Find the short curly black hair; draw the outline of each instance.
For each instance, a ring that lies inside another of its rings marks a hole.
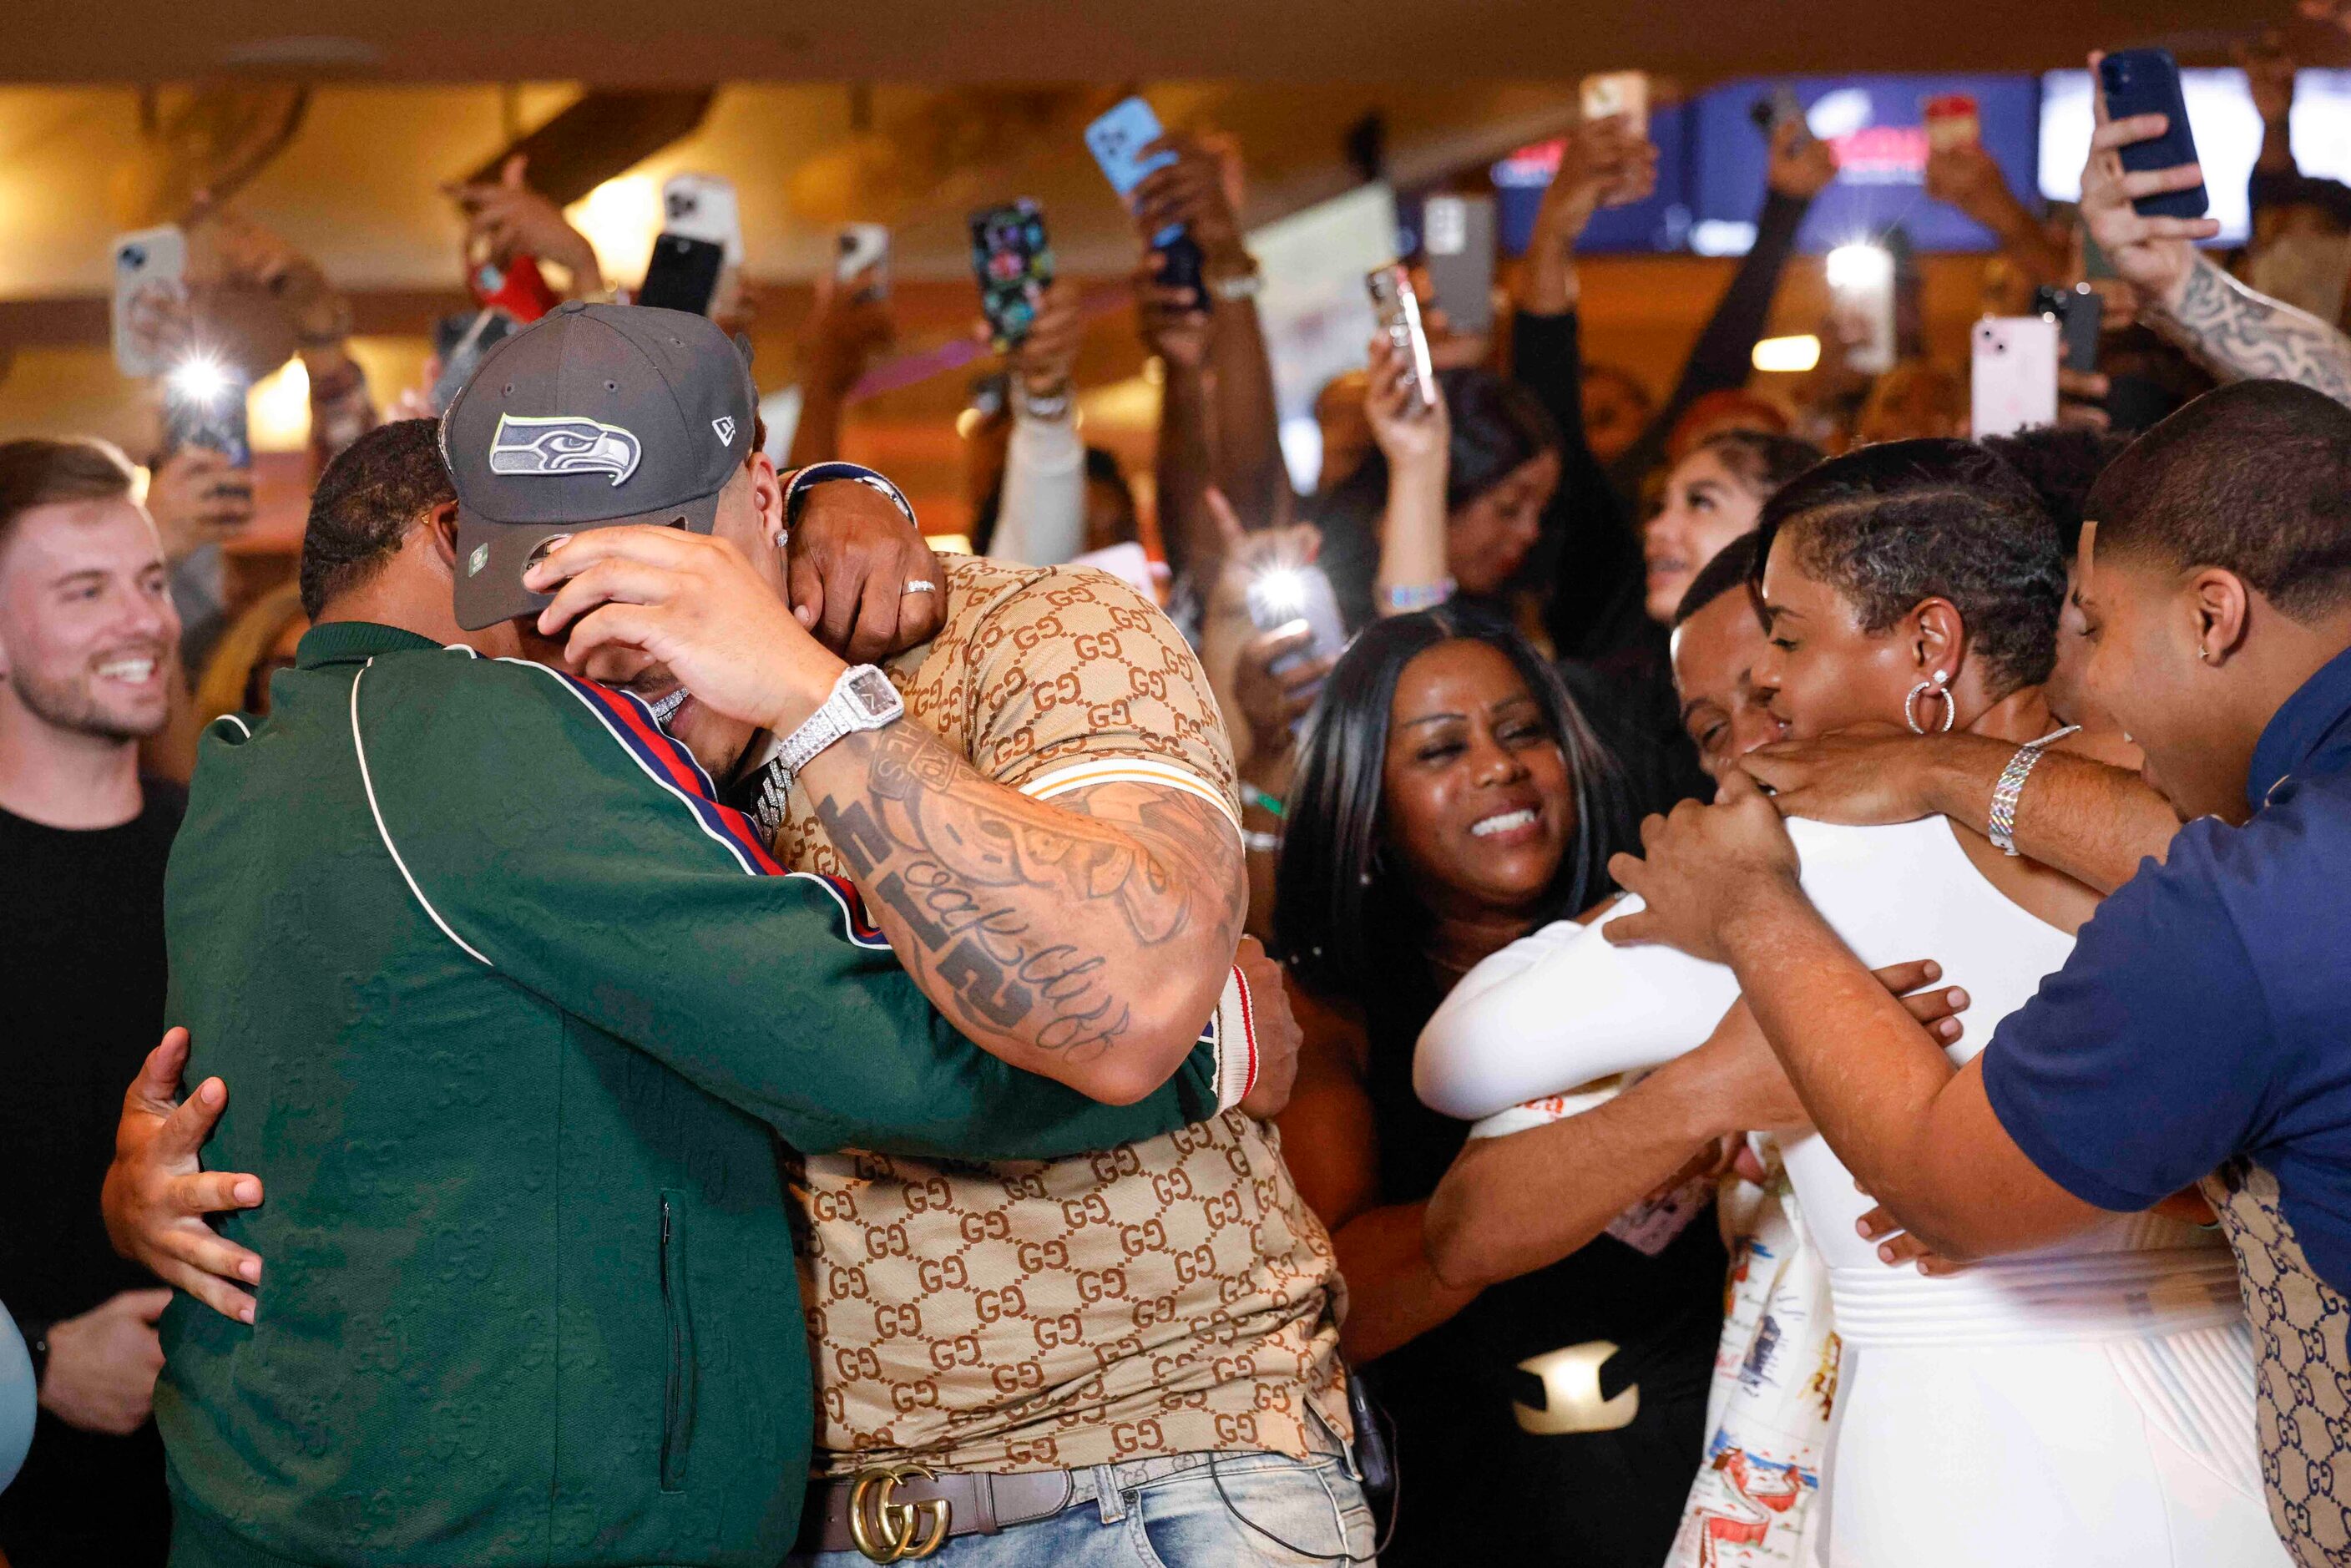
[[[1831,585],[1854,604],[1865,630],[1884,632],[1928,598],[1945,598],[1959,611],[1973,648],[2009,690],[2046,681],[2053,664],[2057,626],[2067,578],[2059,532],[2031,486],[2012,467],[1973,442],[1951,439],[1915,439],[1868,445],[1823,464],[1775,494],[1761,514],[1752,580],[1759,590],[1777,539],[1785,535],[1804,572]]]
[[[2084,507],[2090,489],[2105,468],[2130,444],[2130,437],[2114,431],[2043,425],[2007,435],[1985,436],[1979,441],[2019,473],[2032,487],[2059,530],[2061,544],[2068,559],[2075,553],[2083,526]]]
[[[2280,380],[2233,382],[2194,400],[2145,434],[2101,474],[2085,507],[2098,527],[2095,552],[2139,550],[2176,569],[2212,565],[2233,572],[2289,617],[2308,622],[2334,614],[2351,601],[2351,411],[2313,389]]]

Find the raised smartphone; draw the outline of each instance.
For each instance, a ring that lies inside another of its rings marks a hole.
[[[2172,55],[2163,48],[2139,48],[2105,55],[2099,67],[2100,86],[2109,120],[2152,113],[2167,116],[2167,128],[2161,135],[2118,149],[2125,170],[2135,172],[2168,169],[2196,162],[2198,158],[2182,91],[2179,68]],[[2188,189],[2137,198],[2132,204],[2144,216],[2202,217],[2209,209],[2208,193],[2201,183]]]
[[[1487,333],[1492,326],[1496,241],[1495,199],[1486,195],[1439,195],[1427,198],[1423,214],[1423,255],[1435,298],[1454,332],[1472,336]]]
[[[1146,156],[1142,151],[1165,133],[1150,104],[1140,97],[1129,97],[1092,121],[1083,132],[1085,143],[1118,196],[1126,200],[1148,174],[1176,161],[1175,154],[1165,151]],[[1203,284],[1203,256],[1183,225],[1170,225],[1152,235],[1153,249],[1163,258],[1157,282],[1164,287],[1193,289],[1204,309],[1212,304]]]
[[[177,298],[184,295],[187,252],[183,232],[172,225],[121,235],[114,241],[111,315],[113,357],[120,370],[127,376],[144,377],[158,374],[163,370],[140,335],[130,331],[127,319],[134,303],[143,296]]]
[[[1976,436],[2013,434],[2031,427],[2054,424],[2058,405],[2057,377],[2060,328],[2053,317],[2035,316],[1983,319],[1976,323],[1972,336],[1971,377],[1971,434]]]
[[[1305,661],[1342,653],[1348,641],[1331,580],[1322,568],[1314,564],[1294,565],[1268,566],[1254,577],[1246,590],[1246,601],[1252,622],[1259,632],[1272,631],[1302,619],[1309,624],[1310,638],[1306,648],[1274,662],[1269,669],[1280,676]],[[1292,728],[1303,726],[1302,716]]]
[[[2104,297],[2086,283],[2079,283],[2069,288],[2045,286],[2034,289],[2032,312],[2055,319],[2060,329],[2061,363],[2064,369],[2084,374],[2096,371],[2099,343],[2103,329]]]
[[[835,278],[843,283],[862,279],[856,295],[860,299],[876,300],[887,298],[890,287],[891,233],[886,225],[861,222],[843,225],[836,235]]]
[[[1423,409],[1435,408],[1438,396],[1425,329],[1408,271],[1401,263],[1373,269],[1366,277],[1366,284],[1379,324],[1396,350],[1405,355],[1411,365]]]
[[[234,467],[250,468],[252,460],[247,423],[247,385],[233,372],[213,368],[206,373],[174,372],[164,375],[164,446],[168,453],[190,446],[204,446],[224,455]]]
[[[665,232],[656,238],[643,282],[634,298],[637,305],[674,309],[706,316],[716,295],[724,259],[724,247],[719,244]]]
[[[721,245],[725,266],[741,267],[745,252],[736,188],[725,176],[687,172],[672,176],[662,187],[665,232]]]
[[[982,309],[998,352],[1022,342],[1032,325],[1045,291],[1054,278],[1054,263],[1040,205],[1032,200],[1024,198],[974,213],[969,219],[974,269],[980,291]]]
[[[1980,142],[1980,112],[1977,99],[1968,93],[1948,93],[1927,98],[1921,101],[1921,115],[1929,152],[1941,152]]]
[[[1637,133],[1646,134],[1650,104],[1649,83],[1646,74],[1638,71],[1619,71],[1585,76],[1580,86],[1581,117],[1587,122],[1625,114],[1631,117]]]

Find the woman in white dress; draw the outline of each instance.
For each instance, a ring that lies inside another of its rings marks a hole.
[[[1787,1141],[1787,1164],[1811,1238],[1827,1260],[1844,1364],[1823,1481],[1820,1559],[1835,1568],[1984,1563],[2263,1565],[2285,1561],[2267,1521],[2255,1463],[2251,1347],[2226,1247],[2210,1232],[2154,1214],[2126,1218],[2064,1245],[1939,1277],[1886,1268],[1856,1224],[1869,1206],[1830,1148],[1811,1136]],[[1756,674],[1796,739],[1874,722],[1967,730],[2022,746],[2054,729],[2038,686],[2049,672],[2064,568],[2054,533],[2019,479],[1965,442],[1912,442],[1870,448],[1829,464],[1780,494],[1765,515],[1761,596],[1773,647]],[[1713,1030],[1738,989],[1729,969],[1667,948],[1610,946],[1595,927],[1549,926],[1487,960],[1460,983],[1422,1033],[1415,1082],[1426,1103],[1454,1116],[1479,1117],[1675,1057]],[[2078,883],[1939,817],[1895,826],[1855,828],[1792,821],[1806,892],[1865,964],[1932,956],[1971,998],[1962,1060],[2064,960],[2095,897]]]

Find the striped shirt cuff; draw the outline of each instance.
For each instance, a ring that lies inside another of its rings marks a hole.
[[[1045,801],[1081,789],[1109,782],[1135,782],[1164,786],[1192,794],[1213,805],[1239,832],[1240,823],[1236,810],[1224,792],[1195,772],[1177,764],[1144,758],[1121,757],[1077,762],[1047,770],[1018,785],[1019,794]]]
[[[1253,1090],[1259,1068],[1250,988],[1238,964],[1231,970],[1218,1002],[1215,1021],[1217,1061],[1217,1111],[1234,1109]]]

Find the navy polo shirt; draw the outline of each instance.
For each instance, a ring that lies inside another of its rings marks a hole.
[[[2255,816],[2241,828],[2206,818],[2181,829],[2163,866],[2147,863],[2098,908],[2066,965],[1999,1029],[1981,1056],[1985,1092],[2004,1129],[2043,1174],[2085,1201],[2113,1211],[2140,1211],[2242,1155],[2272,1171],[2310,1264],[2336,1290],[2351,1291],[2351,651],[2325,664],[2276,712],[2259,740],[2247,786]]]

